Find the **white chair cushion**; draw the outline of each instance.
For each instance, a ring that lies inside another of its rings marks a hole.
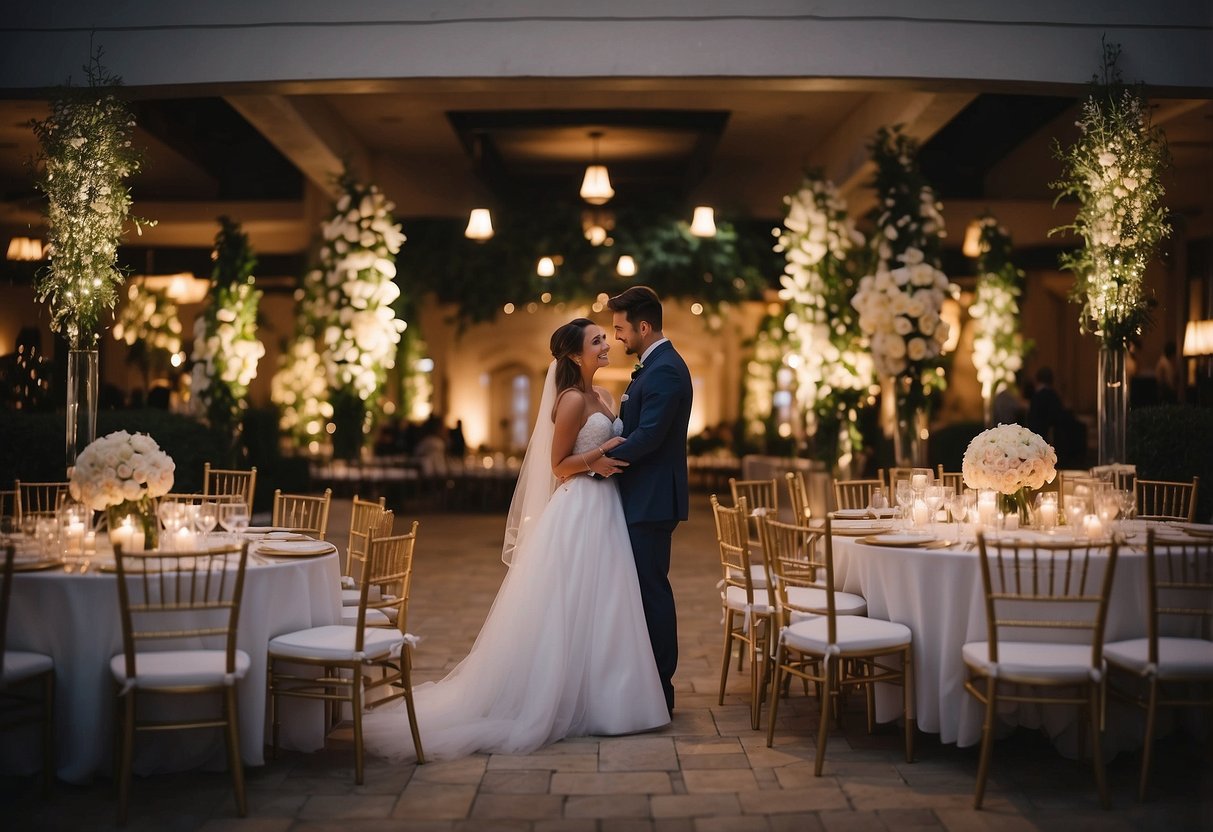
[[[892,649],[910,644],[912,637],[910,629],[902,624],[852,615],[835,617],[838,650],[842,652]],[[781,636],[784,643],[798,650],[823,655],[831,651],[828,639],[828,617],[820,616],[794,623],[784,629]]]
[[[744,611],[747,605],[747,599],[745,589],[738,586],[727,586],[725,596],[725,604],[730,610]],[[754,600],[751,610],[754,614],[766,614],[769,610],[767,602],[767,594],[765,589],[761,592],[755,591],[753,595]]]
[[[222,650],[198,650],[136,652],[135,661],[136,677],[133,681],[134,688],[156,688],[230,685],[247,673],[251,663],[249,655],[240,649],[236,651],[235,672],[231,678],[226,676],[226,652]],[[113,678],[119,683],[125,685],[129,682],[126,674],[125,655],[119,654],[111,658],[110,667]]]
[[[49,656],[38,653],[19,651],[5,651],[2,671],[0,671],[0,683],[7,685],[19,682],[41,674],[54,668],[53,659]]]
[[[828,601],[826,589],[811,587],[791,586],[787,588],[788,603],[795,607],[817,611],[822,615],[826,614]],[[837,615],[852,615],[863,616],[867,614],[866,600],[861,596],[836,590],[834,593],[835,609]]]
[[[374,626],[378,627],[385,626],[391,623],[391,618],[382,611],[378,609],[367,609],[366,613],[365,622],[367,626]],[[346,626],[356,626],[358,617],[358,606],[347,606],[342,609],[341,623]]]
[[[1090,644],[1065,644],[1034,642],[998,642],[999,661],[996,666],[990,664],[988,641],[964,643],[961,656],[969,667],[985,675],[992,675],[999,679],[1028,684],[1036,683],[1079,684],[1099,680],[1100,672],[1091,665],[1092,648]]]
[[[405,637],[397,629],[367,628],[365,632],[363,653],[358,655],[355,651],[356,628],[342,625],[328,625],[281,635],[271,640],[268,646],[269,652],[273,657],[347,661],[353,661],[371,657],[380,657],[388,655],[405,641]]]
[[[342,588],[342,600],[343,606],[356,606],[360,603],[361,593],[361,588],[355,585],[353,588]],[[372,602],[379,602],[381,594],[379,586],[371,586],[368,591],[368,600]]]
[[[1174,678],[1213,677],[1213,642],[1192,638],[1159,637],[1159,663],[1155,671],[1158,678],[1163,679]],[[1141,675],[1148,675],[1149,639],[1140,638],[1104,645],[1104,656],[1107,660]]]
[[[768,582],[768,578],[765,564],[754,564],[750,566],[750,577],[752,585],[755,590],[767,588]],[[734,577],[740,577],[740,570],[730,570]]]

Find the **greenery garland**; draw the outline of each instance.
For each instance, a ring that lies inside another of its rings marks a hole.
[[[41,148],[34,162],[39,171],[35,185],[47,196],[48,264],[37,274],[35,286],[39,302],[50,302],[52,330],[62,334],[73,350],[95,348],[104,313],[113,309],[126,274],[117,265],[118,250],[127,218],[133,219],[137,231],[151,222],[130,216],[131,196],[125,180],[140,170],[140,154],[131,146],[135,122],[129,108],[112,91],[122,81],[102,68],[100,48],[84,68],[88,82],[85,88],[66,86],[53,99],[49,117],[31,124]]]
[[[846,203],[837,193],[834,185],[815,171],[806,175],[798,192],[784,197],[787,211],[775,250],[786,258],[779,296],[788,304],[783,324],[792,351],[782,361],[795,371],[797,400],[813,442],[814,456],[832,463],[862,448],[863,438],[857,426],[857,409],[869,396],[874,379],[873,362],[862,341],[857,312],[851,304],[856,288],[857,256],[862,252],[863,238],[848,215]]]
[[[898,127],[879,129],[870,150],[877,168],[874,184],[879,202],[870,214],[875,228],[873,247],[877,262],[875,273],[864,276],[852,304],[860,313],[860,326],[869,339],[876,371],[899,381],[897,391],[900,411],[916,410],[926,405],[929,394],[946,386],[940,356],[950,328],[939,318],[945,295],[956,290],[939,268],[944,223],[934,190],[917,165],[918,144]]]
[[[1083,104],[1077,125],[1082,135],[1074,145],[1064,150],[1055,140],[1054,153],[1065,164],[1062,178],[1050,185],[1059,192],[1058,201],[1067,196],[1078,198],[1079,208],[1074,223],[1054,229],[1049,233],[1068,231],[1083,238],[1083,247],[1062,256],[1061,266],[1077,275],[1072,298],[1082,304],[1080,328],[1100,336],[1106,346],[1122,347],[1148,324],[1150,305],[1143,284],[1144,272],[1159,242],[1171,232],[1163,205],[1162,172],[1171,164],[1168,148],[1161,129],[1151,124],[1148,105],[1140,87],[1128,87],[1123,83],[1118,66],[1120,46],[1104,43],[1102,77],[1092,77],[1093,89]]]
[[[1012,246],[1008,232],[1000,226],[995,218],[987,215],[980,219],[980,253],[978,257],[978,279],[975,301],[968,311],[977,323],[973,346],[973,361],[987,406],[1002,389],[1014,384],[1016,375],[1023,365],[1023,359],[1032,344],[1022,337],[1020,322],[1020,301],[1025,275],[1011,260]]]
[[[114,339],[133,347],[139,346],[147,358],[168,359],[182,350],[182,329],[177,305],[164,290],[148,288],[144,283],[134,282],[127,289],[127,302],[122,308],[112,331]]]
[[[258,262],[245,234],[238,223],[225,216],[219,218],[220,227],[213,252],[212,288],[208,304],[195,322],[192,356],[191,391],[196,403],[196,408],[221,443],[228,444],[227,464],[235,464],[234,453],[247,403],[248,387],[257,374],[258,364],[265,353],[264,345],[256,338],[257,316],[262,292],[255,287],[254,271]]]
[[[784,366],[783,361],[785,352],[784,333],[781,315],[768,314],[764,317],[754,338],[750,343],[753,352],[744,367],[744,386],[742,406],[743,430],[748,444],[755,443],[761,448],[773,440],[777,427],[774,423],[774,401],[777,390],[777,375]]]

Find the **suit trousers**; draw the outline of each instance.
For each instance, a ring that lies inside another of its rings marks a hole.
[[[657,667],[669,709],[673,712],[674,692],[672,680],[678,661],[677,621],[673,594],[668,575],[671,557],[672,534],[677,525],[677,520],[655,522],[629,523],[628,529],[636,565],[647,626]]]

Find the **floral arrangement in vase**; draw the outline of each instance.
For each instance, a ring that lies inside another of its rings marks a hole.
[[[899,463],[921,462],[926,450],[919,442],[925,429],[925,409],[929,392],[945,385],[939,360],[950,329],[940,316],[945,298],[955,290],[939,267],[944,223],[934,191],[916,164],[917,143],[897,128],[879,130],[871,148],[877,171],[874,185],[880,200],[872,215],[876,231],[873,244],[877,262],[874,273],[863,276],[851,304],[859,313],[859,324],[868,341],[877,373],[894,381],[898,408],[898,445],[913,444],[921,453],[900,447],[897,454]]]
[[[965,485],[970,488],[993,491],[1014,497],[1022,517],[1030,512],[1026,492],[1038,490],[1056,478],[1057,457],[1054,449],[1038,434],[1017,424],[1004,424],[986,430],[976,436],[967,447],[963,459],[962,474]]]
[[[977,324],[973,345],[973,359],[988,415],[991,402],[998,392],[1015,383],[1016,375],[1023,365],[1023,359],[1031,344],[1022,337],[1020,322],[1020,299],[1025,273],[1011,262],[1011,238],[994,217],[987,215],[979,219],[978,281],[975,300],[968,311]]]
[[[1067,196],[1076,198],[1080,207],[1072,224],[1053,229],[1050,233],[1067,231],[1082,237],[1083,246],[1061,257],[1061,266],[1076,273],[1074,298],[1083,304],[1080,327],[1098,335],[1106,346],[1123,347],[1148,322],[1149,302],[1144,289],[1144,271],[1160,241],[1170,234],[1163,198],[1162,176],[1171,161],[1163,131],[1151,124],[1149,104],[1140,90],[1124,85],[1118,69],[1120,46],[1104,43],[1102,78],[1092,78],[1094,88],[1083,103],[1077,124],[1081,137],[1065,150],[1055,143],[1054,153],[1064,163],[1063,177],[1050,186],[1059,191],[1058,201]]]
[[[143,531],[142,546],[154,549],[158,536],[158,525],[151,500],[169,493],[173,485],[175,463],[148,434],[118,431],[94,440],[79,455],[69,483],[71,496],[92,510],[107,512],[111,535],[120,528],[136,525]]]
[[[865,242],[847,213],[846,201],[837,194],[836,187],[817,172],[806,175],[798,191],[784,198],[787,211],[775,250],[786,255],[779,296],[788,304],[783,326],[793,351],[784,360],[795,373],[797,400],[820,458],[830,460],[849,459],[851,454],[862,447],[862,435],[856,428],[858,405],[869,397],[874,378],[873,359],[863,344],[857,313],[851,302],[856,289],[854,257]]]
[[[256,337],[257,314],[262,292],[255,288],[254,271],[257,261],[249,245],[247,236],[234,221],[226,217],[219,217],[221,228],[216,238],[212,276],[213,285],[208,305],[195,322],[192,354],[191,389],[192,399],[221,444],[226,446],[227,464],[234,464],[249,385],[257,375],[258,363],[265,353],[265,347]]]
[[[52,102],[50,116],[31,124],[41,147],[35,162],[39,172],[35,185],[47,196],[48,264],[36,277],[35,289],[40,302],[49,302],[51,329],[64,337],[73,350],[94,349],[104,314],[113,308],[126,274],[117,266],[118,250],[128,219],[134,221],[136,229],[153,223],[130,216],[131,196],[126,180],[141,168],[140,154],[132,146],[135,122],[128,106],[113,93],[121,79],[108,75],[102,66],[100,49],[85,68],[87,87],[65,87]]]

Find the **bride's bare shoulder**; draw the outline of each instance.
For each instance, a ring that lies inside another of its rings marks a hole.
[[[616,410],[614,398],[606,388],[598,386],[594,386],[594,390],[601,400],[613,414]]]
[[[552,418],[555,422],[560,414],[567,414],[570,418],[575,414],[581,422],[588,405],[585,394],[575,388],[569,387],[559,393],[553,406]]]

